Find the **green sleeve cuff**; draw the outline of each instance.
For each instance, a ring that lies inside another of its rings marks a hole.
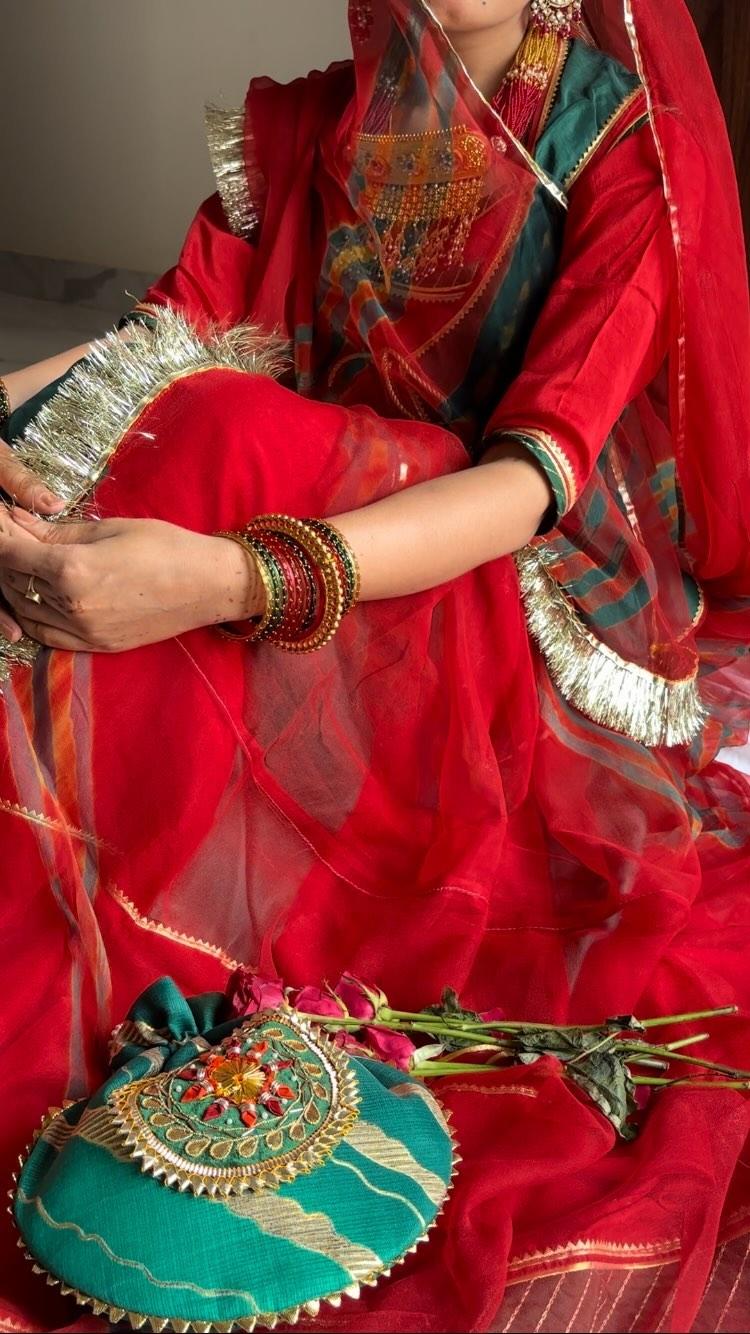
[[[497,432],[485,441],[485,447],[508,439],[519,443],[532,454],[543,470],[552,490],[553,502],[546,514],[539,532],[543,534],[556,526],[565,514],[571,509],[577,498],[577,485],[572,466],[560,444],[555,438],[545,432],[534,430],[509,430]]]

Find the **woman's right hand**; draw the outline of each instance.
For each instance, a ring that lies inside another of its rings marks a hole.
[[[60,513],[64,507],[64,502],[54,495],[40,478],[23,464],[5,441],[0,440],[0,488],[5,494],[9,501],[27,511],[42,515],[52,515]]]

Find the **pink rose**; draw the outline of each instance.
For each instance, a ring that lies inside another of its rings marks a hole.
[[[331,993],[312,986],[308,986],[301,989],[297,994],[294,1003],[296,1009],[301,1013],[339,1018],[347,1016],[344,1005],[335,998]]]
[[[342,1030],[340,1030],[331,1035],[334,1043],[348,1053],[352,1055],[371,1056],[372,1054],[370,1048],[364,1045],[353,1033]]]
[[[388,1030],[371,1027],[366,1027],[364,1031],[368,1045],[373,1053],[378,1059],[393,1065],[402,1070],[411,1070],[414,1056],[417,1049],[415,1045],[407,1035]]]
[[[232,976],[227,993],[232,1015],[240,1017],[275,1008],[285,1003],[285,993],[283,983],[278,979],[262,979],[251,968],[240,968]]]
[[[375,1018],[380,1009],[387,1004],[387,998],[381,991],[371,989],[356,978],[349,974],[344,974],[339,981],[335,989],[336,994],[341,998],[350,1016],[363,1020]]]

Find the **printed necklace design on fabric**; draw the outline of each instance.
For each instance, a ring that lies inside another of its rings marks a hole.
[[[354,160],[355,177],[360,183],[360,202],[373,219],[379,244],[379,261],[386,283],[407,286],[428,280],[439,270],[455,270],[462,262],[466,244],[481,207],[489,164],[490,147],[484,137],[461,125],[446,129],[407,134],[363,133],[358,136]],[[525,38],[493,104],[514,136],[522,142],[537,127],[556,89],[576,20],[580,18],[580,0],[533,0],[532,17]],[[369,5],[357,17],[361,25],[360,40],[367,40]]]
[[[177,1069],[140,1080],[117,1091],[111,1099],[114,1118],[133,1156],[141,1160],[142,1169],[180,1189],[223,1196],[273,1188],[319,1166],[351,1129],[358,1116],[358,1090],[345,1054],[328,1038],[291,1012],[278,1010],[247,1020],[215,1048],[195,1056]]]
[[[363,180],[362,204],[374,219],[380,244],[380,260],[384,273],[405,284],[430,277],[439,268],[458,264],[481,203],[489,152],[485,139],[463,127],[401,135],[363,134],[358,139],[354,170]]]

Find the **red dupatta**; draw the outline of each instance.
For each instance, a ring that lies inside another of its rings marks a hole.
[[[222,987],[236,961],[253,961],[295,983],[332,981],[345,966],[382,985],[404,1009],[431,1003],[446,984],[477,1010],[500,1003],[516,1016],[575,1023],[630,1009],[649,1014],[748,1001],[746,889],[750,811],[746,786],[716,765],[699,776],[685,748],[665,753],[596,726],[567,704],[529,644],[512,561],[500,561],[444,589],[359,609],[330,648],[304,664],[226,644],[208,631],[117,658],[43,655],[32,676],[14,676],[3,704],[0,816],[8,833],[6,859],[8,947],[6,1090],[19,1123],[1,1127],[7,1156],[22,1149],[48,1102],[82,1094],[99,1080],[108,1026],[158,973],[170,972],[187,992]],[[498,1075],[488,1093],[456,1083],[442,1090],[454,1113],[464,1158],[449,1211],[429,1247],[371,1299],[327,1318],[330,1329],[518,1329],[582,1324],[685,1328],[698,1311],[718,1239],[728,1247],[750,1227],[746,1105],[738,1094],[671,1092],[654,1103],[636,1145],[616,1147],[608,1124],[547,1063]],[[162,357],[135,420],[120,413],[109,473],[95,491],[99,513],[164,517],[206,531],[240,525],[256,509],[334,513],[464,465],[468,455],[454,432],[406,417],[436,415],[464,367],[473,309],[486,299],[479,272],[454,304],[389,290],[404,312],[371,325],[367,301],[357,311],[362,395],[384,411],[312,401],[244,371],[222,344],[207,354],[165,321],[154,345],[112,355],[129,388]],[[258,321],[281,329],[296,343],[298,375],[319,390],[315,329],[326,220],[312,189],[321,135],[340,140],[356,87],[346,66],[288,90],[256,84],[241,135],[241,175],[232,177],[235,236],[213,203],[190,238],[193,259],[151,294],[181,307],[194,323]],[[635,408],[638,429],[653,429],[663,453],[677,440],[689,511],[708,526],[685,532],[696,573],[710,584],[712,618],[721,597],[745,594],[741,527],[748,468],[717,433],[717,462],[699,453],[700,417],[739,428],[745,406],[714,399],[729,388],[729,366],[698,365],[698,333],[689,299],[703,284],[699,264],[718,239],[675,147],[693,112],[666,121],[662,103],[680,104],[668,42],[697,59],[682,6],[671,6],[668,26],[641,0],[630,33],[618,3],[589,15],[603,42],[632,64],[636,36],[667,176],[684,296],[670,332],[671,404],[654,392]],[[454,71],[461,114],[487,151],[486,208],[450,262],[469,268],[502,219],[512,241],[536,191],[550,189],[512,139],[490,122],[425,7],[397,2],[388,11],[394,27],[356,29],[357,42],[413,37],[407,70]],[[43,1298],[7,1257],[8,1327],[42,1322]],[[350,159],[330,158],[333,206],[348,227],[359,219]],[[728,190],[723,137],[702,166],[716,194]],[[689,86],[712,128],[719,118],[701,63]],[[718,1055],[746,1061],[747,1024],[737,1020]],[[745,365],[747,318],[737,309],[728,356]],[[739,225],[729,197],[723,265],[734,266]],[[361,108],[371,108],[372,75],[362,63]],[[582,486],[596,462],[582,451],[575,464]],[[452,99],[439,89],[418,105],[446,109]],[[44,1310],[49,1328],[73,1320],[72,1312]],[[730,672],[714,672],[711,690],[731,685]],[[455,235],[448,227],[436,248],[444,258]],[[725,633],[709,666],[732,649]],[[251,246],[254,207],[264,226]],[[719,314],[704,291],[702,311]]]

